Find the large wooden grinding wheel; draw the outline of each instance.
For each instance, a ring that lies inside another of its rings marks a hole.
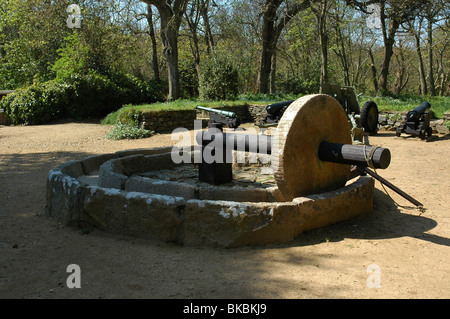
[[[327,192],[345,186],[350,175],[351,165],[346,165],[321,161],[318,156],[319,145],[323,142],[346,144],[352,144],[351,129],[346,114],[339,102],[330,96],[322,94],[304,96],[293,102],[284,113],[278,125],[272,148],[272,163],[274,167],[274,175],[278,188],[286,200],[290,201],[297,197]]]

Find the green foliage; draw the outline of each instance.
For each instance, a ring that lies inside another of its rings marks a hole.
[[[426,101],[431,104],[431,110],[437,118],[442,118],[444,113],[450,110],[450,97],[434,96],[436,97],[426,96],[420,96],[412,95],[408,94],[396,95],[391,94],[391,96],[384,97],[378,96],[374,97],[366,96],[361,96],[359,99],[360,105],[362,105],[367,101],[374,101],[377,105],[380,111],[400,111],[400,112],[412,110]]]
[[[138,139],[148,137],[152,135],[151,131],[140,128],[135,125],[128,124],[124,124],[119,122],[115,124],[112,130],[106,137],[109,139],[115,140],[128,139]]]
[[[51,81],[43,83],[36,83],[24,89],[19,89],[5,97],[0,102],[0,108],[3,108],[6,114],[13,124],[42,124],[67,116],[67,111],[70,103],[68,97],[71,93],[71,87],[66,84]]]
[[[101,121],[102,124],[107,125],[112,125],[121,122],[134,125],[139,122],[143,113],[148,112],[162,111],[163,112],[167,111],[188,110],[194,110],[197,105],[200,106],[213,108],[220,106],[227,106],[244,105],[248,103],[244,99],[240,99],[232,101],[213,101],[191,100],[180,100],[182,99],[170,102],[159,102],[151,104],[131,105],[132,104],[125,105],[120,109],[109,114]],[[262,103],[257,101],[251,103]]]
[[[191,98],[198,97],[199,93],[199,85],[198,74],[195,65],[194,61],[185,60],[181,60],[179,64],[180,85],[182,93],[181,94],[183,99],[187,99]]]
[[[52,79],[49,68],[58,57],[57,50],[60,46],[64,37],[71,31],[65,26],[66,6],[65,1],[11,0],[0,0],[0,83],[1,89],[15,89],[29,85],[37,80],[44,81]]]
[[[71,118],[85,118],[91,116],[97,117],[108,113],[120,107],[121,106],[123,97],[118,86],[106,76],[95,73],[91,73],[87,75],[71,75],[66,81],[73,89],[73,94],[70,98],[73,103],[71,105],[68,113]]]
[[[123,104],[132,102],[136,103],[153,102],[157,100],[156,95],[151,85],[135,78],[124,75],[116,75],[113,80],[106,76],[95,73],[90,73],[86,75],[72,74],[63,82],[59,80],[53,80],[42,83],[38,82],[26,88],[17,90],[14,94],[10,94],[0,102],[0,106],[5,109],[5,113],[11,120],[13,124],[41,124],[67,118],[78,119],[92,117],[101,117],[120,108]]]
[[[283,92],[290,92],[293,94],[314,94],[319,93],[320,87],[319,78],[304,78],[300,77],[298,78],[289,78],[285,80],[280,81],[279,85]]]
[[[153,81],[144,81],[140,79],[135,76],[129,74],[119,73],[113,73],[108,76],[118,87],[123,98],[122,104],[138,104],[151,102],[162,101],[164,94],[164,89],[162,84],[159,84]]]
[[[204,60],[201,66],[200,90],[200,98],[207,100],[222,100],[233,99],[238,95],[239,87],[238,80],[239,78],[238,71],[230,60],[225,57],[215,56],[215,57]]]
[[[281,102],[290,100],[294,100],[300,97],[302,95],[290,94],[273,94],[251,93],[243,93],[238,96],[237,100],[246,101],[253,104],[260,102],[265,102],[270,103]]]
[[[87,61],[89,54],[89,49],[86,45],[82,43],[78,34],[79,33],[74,33],[64,38],[64,45],[56,51],[59,53],[59,58],[50,69],[55,73],[57,79],[63,81],[67,79],[73,74],[86,74],[88,70],[87,69]]]
[[[121,123],[127,125],[134,126],[138,126],[142,119],[142,112],[134,108],[130,105],[128,105],[123,108],[122,107],[122,112],[118,113],[117,120],[116,118],[117,123]]]

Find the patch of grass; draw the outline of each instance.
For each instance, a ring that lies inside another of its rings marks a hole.
[[[103,119],[101,120],[101,124],[104,125],[113,125],[118,122],[117,121],[118,115],[120,110],[113,112],[109,114]]]
[[[101,124],[106,125],[113,125],[130,117],[130,119],[135,118],[136,114],[141,114],[150,111],[167,111],[190,110],[194,110],[196,106],[209,107],[207,108],[234,106],[251,104],[269,104],[269,102],[257,101],[254,103],[254,101],[249,102],[244,100],[226,101],[211,101],[189,100],[179,100],[171,102],[163,102],[150,104],[134,105],[126,105],[116,111],[109,114],[105,118],[101,120]]]
[[[171,102],[162,102],[150,104],[134,105],[126,105],[117,111],[111,113],[100,122],[105,125],[113,125],[128,118],[132,121],[140,114],[147,111],[165,111],[188,110],[194,110],[197,105],[211,108],[223,106],[232,106],[253,104],[260,105],[267,105],[271,103],[298,99],[301,95],[285,94],[243,94],[233,101],[218,101],[188,100],[179,100]],[[396,95],[398,96],[382,97],[361,96],[359,99],[361,109],[365,102],[369,101],[373,101],[377,104],[380,111],[391,111],[406,112],[411,110],[418,106],[425,101],[429,102],[432,110],[437,118],[442,118],[444,113],[450,110],[450,97],[438,97],[406,95]]]
[[[132,108],[138,111],[146,110],[157,111],[164,111],[187,110],[194,110],[196,106],[210,107],[210,108],[222,106],[232,106],[241,105],[247,102],[238,100],[234,101],[208,101],[186,100],[178,100],[171,102],[163,102],[159,103],[147,104],[132,106],[127,106],[127,108]]]
[[[245,101],[249,104],[267,104],[292,100],[295,100],[301,97],[303,95],[285,94],[272,94],[250,93],[246,93],[239,96],[238,96],[237,100],[241,101]]]

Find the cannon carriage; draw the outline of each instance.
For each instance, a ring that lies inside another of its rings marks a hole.
[[[431,116],[429,111],[431,107],[430,103],[424,101],[421,105],[412,110],[408,112],[406,116],[406,120],[399,125],[396,130],[396,136],[400,137],[402,133],[408,134],[419,137],[424,140],[427,137],[431,137],[432,133],[432,129],[430,125]]]

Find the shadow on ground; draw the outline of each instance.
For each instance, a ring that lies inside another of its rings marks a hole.
[[[170,243],[163,243],[105,233],[97,229],[87,234],[77,229],[63,227],[43,214],[45,203],[45,188],[48,171],[66,161],[80,159],[93,154],[78,152],[44,152],[41,153],[0,155],[0,201],[3,205],[0,217],[0,296],[16,298],[252,298],[317,297],[323,298],[345,296],[344,292],[352,287],[348,284],[336,281],[334,275],[360,261],[356,255],[341,261],[339,250],[332,254],[314,250],[311,246],[327,242],[336,243],[348,238],[376,240],[408,236],[446,246],[450,246],[450,239],[425,233],[438,225],[434,220],[423,215],[402,213],[386,194],[376,190],[374,212],[364,216],[305,233],[289,244],[245,247],[234,249],[221,249],[186,247]],[[82,271],[82,289],[68,289],[66,285],[67,274],[66,267],[71,264],[78,264]],[[318,284],[315,276],[324,276],[324,283]]]

